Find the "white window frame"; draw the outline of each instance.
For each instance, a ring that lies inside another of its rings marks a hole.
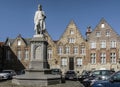
[[[74,54],[78,54],[78,47],[74,47],[73,52]]]
[[[81,47],[81,55],[85,55],[86,54],[86,50],[85,47]]]
[[[116,53],[111,53],[110,55],[111,59],[111,63],[114,64],[116,64]]]
[[[17,52],[17,56],[19,60],[23,59],[21,57],[21,50],[18,50]]]
[[[101,25],[101,28],[105,28],[105,24],[103,22]]]
[[[110,35],[110,31],[106,31],[106,36],[109,37]]]
[[[100,37],[101,36],[101,32],[100,31],[96,31],[96,37]]]
[[[101,60],[101,64],[106,64],[106,53],[101,53],[100,56]]]
[[[75,38],[68,38],[68,42],[71,43],[75,43]]]
[[[91,49],[95,49],[96,47],[96,42],[91,42],[90,45],[91,45]]]
[[[25,50],[25,60],[28,60],[29,58],[29,51],[27,50]]]
[[[106,40],[105,42],[104,40],[100,42],[100,47],[102,48],[106,48]]]
[[[21,44],[21,40],[17,40],[17,45],[20,46]]]
[[[91,53],[90,58],[91,56],[91,64],[96,64],[96,53]]]
[[[83,64],[83,59],[81,58],[77,58],[77,66],[82,66]]]
[[[113,40],[113,42],[112,40],[110,44],[111,48],[116,48],[116,43],[117,45],[116,41]]]
[[[71,35],[75,33],[74,32],[73,30],[70,30],[70,33]]]
[[[67,58],[61,58],[61,66],[67,66]]]
[[[70,47],[68,46],[65,47],[65,52],[66,54],[70,54]]]
[[[52,49],[48,49],[48,59],[51,59],[52,57]]]
[[[58,54],[61,55],[63,51],[62,46],[59,46],[58,49]]]

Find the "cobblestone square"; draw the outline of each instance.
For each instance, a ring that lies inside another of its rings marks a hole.
[[[85,87],[79,81],[66,81],[66,83],[58,84],[57,85],[49,85],[48,87]],[[0,82],[0,87],[28,87],[28,86],[21,86],[20,84],[19,86],[12,84],[11,80],[8,80],[8,81],[2,81]],[[36,87],[36,86],[31,86],[31,87]],[[26,84],[28,84],[26,83]],[[29,86],[30,87],[30,86]],[[38,87],[38,86],[37,87]]]

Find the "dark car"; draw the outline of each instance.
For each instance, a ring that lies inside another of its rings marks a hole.
[[[109,70],[96,70],[94,71],[93,71],[89,77],[83,80],[82,84],[86,87],[90,87],[93,83],[99,80],[107,80],[113,73],[113,71]]]
[[[94,82],[94,85],[93,83],[91,87],[120,87],[120,71],[117,72],[110,76],[111,77],[106,80],[103,80]]]
[[[88,78],[90,75],[91,71],[88,71],[84,70],[78,78],[78,80],[82,83],[84,79]]]
[[[20,70],[16,72],[18,74],[16,75],[21,75],[25,74],[25,69],[21,70]]]
[[[77,73],[75,71],[71,70],[70,70],[66,72],[65,75],[65,79],[70,80],[77,80],[78,78],[77,77]]]

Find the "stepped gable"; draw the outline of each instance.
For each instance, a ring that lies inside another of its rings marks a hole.
[[[83,36],[82,35],[76,25],[74,21],[72,19],[70,22],[63,33],[58,42],[58,43],[63,42],[68,43],[68,39],[72,39],[71,38],[75,39],[76,43],[77,42],[79,38],[79,41],[84,40]]]
[[[89,40],[95,40],[99,38],[99,40],[103,40],[108,38],[112,38],[110,39],[114,38],[114,39],[119,37],[119,36],[115,31],[107,22],[103,17],[98,24],[89,36]]]

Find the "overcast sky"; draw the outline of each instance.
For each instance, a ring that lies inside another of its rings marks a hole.
[[[120,36],[120,0],[0,0],[0,41],[5,41],[7,37],[11,38],[15,38],[20,34],[25,38],[32,38],[35,32],[34,31],[34,20],[33,22],[35,12],[37,9],[38,4],[41,4],[46,15],[47,16],[46,21],[46,27],[48,32],[51,36],[53,40],[58,40],[61,36],[65,30],[71,20],[75,20],[74,21],[76,24],[82,35],[85,37],[85,34],[87,26],[91,26],[93,30],[103,17]]]

